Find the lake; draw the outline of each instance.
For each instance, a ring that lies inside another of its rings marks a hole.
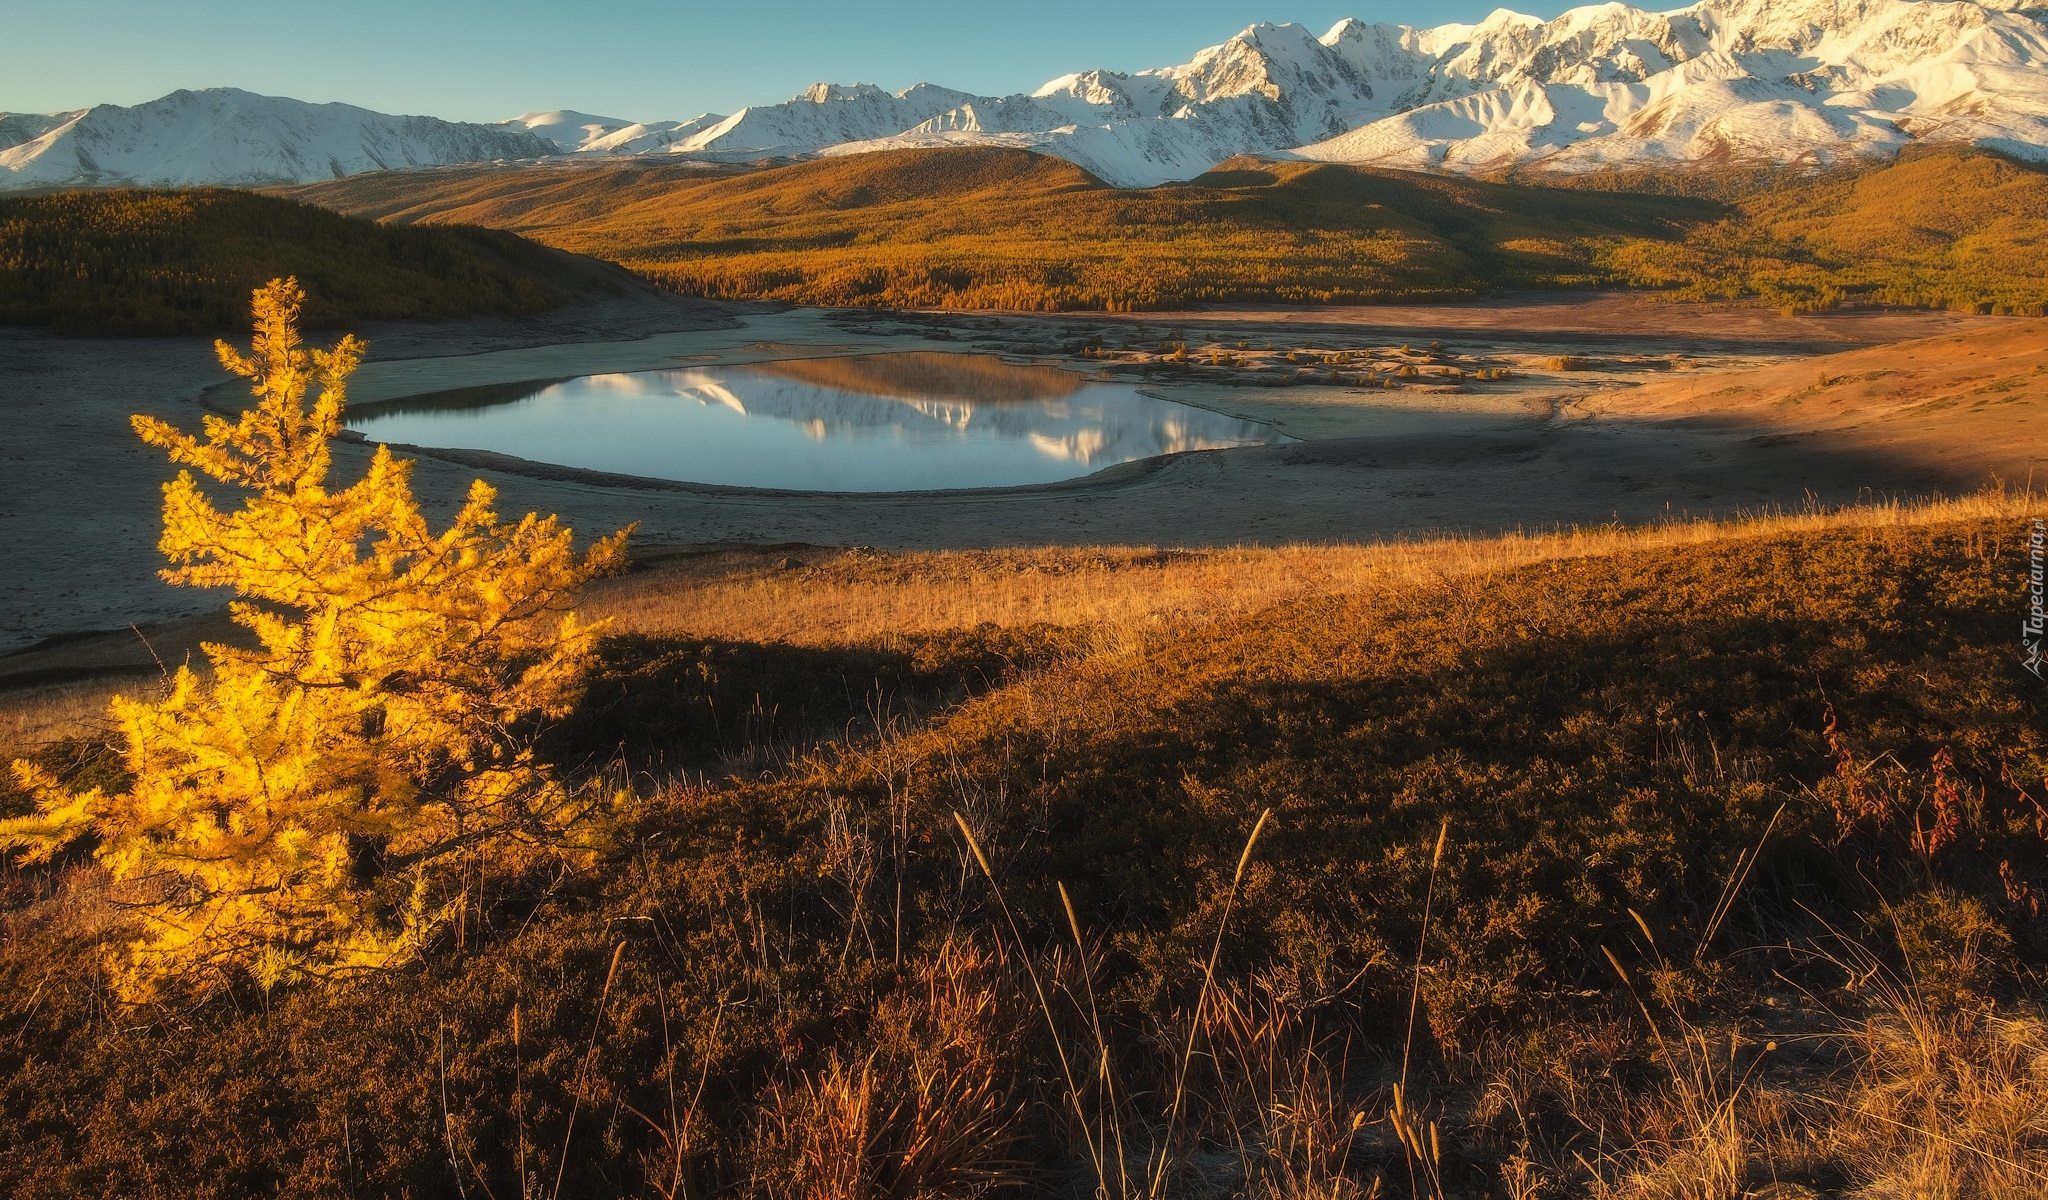
[[[915,352],[596,375],[385,402],[350,410],[346,424],[374,442],[492,451],[538,462],[652,478],[744,487],[855,492],[1003,487],[1047,483],[1083,476],[1115,464],[1172,453],[1289,441],[1269,426],[1145,395],[1132,384],[1096,382],[1057,367],[1013,365],[991,355]]]

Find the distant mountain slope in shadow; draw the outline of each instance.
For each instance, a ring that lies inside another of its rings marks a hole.
[[[84,334],[171,334],[226,331],[246,325],[250,291],[273,278],[296,275],[309,294],[305,317],[310,327],[348,326],[364,320],[530,314],[584,293],[645,290],[646,284],[611,265],[542,246],[510,233],[467,226],[412,227],[384,225],[291,201],[223,188],[188,191],[87,191],[0,199],[0,324],[37,325]]]

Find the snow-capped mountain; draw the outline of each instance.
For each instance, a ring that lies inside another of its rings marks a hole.
[[[551,142],[559,153],[575,153],[587,145],[605,141],[612,133],[637,123],[627,120],[596,116],[571,110],[528,113],[514,119],[492,123],[491,127],[515,132],[522,131],[534,134]]]
[[[686,121],[661,121],[635,122],[565,110],[533,113],[493,124],[494,128],[529,131],[553,143],[558,154],[571,156],[656,154],[673,151],[702,131],[729,120],[724,115],[706,113]]]
[[[83,115],[86,110],[47,114],[0,113],[0,148],[9,148],[37,138]]]
[[[1027,146],[1070,159],[1114,183],[1139,186],[1192,175],[1236,153],[1291,154],[1313,159],[1469,170],[1530,163],[1563,171],[1639,162],[1810,161],[1889,153],[1916,139],[1954,140],[2048,159],[2048,20],[2026,0],[1708,0],[1660,14],[1613,3],[1576,8],[1549,22],[1499,9],[1479,24],[1423,28],[1345,20],[1319,38],[1297,25],[1256,25],[1180,66],[1128,74],[1098,70],[1062,76],[1027,96],[971,97],[933,113],[949,93],[923,85],[892,98],[869,87],[815,89],[784,104],[748,110],[674,148],[680,152],[843,153],[891,146],[987,143]]]
[[[870,85],[819,85],[788,101],[671,128],[659,142],[597,137],[578,143],[577,153],[654,153],[728,159],[851,153],[900,146],[978,144],[1023,146],[1070,159],[1115,184],[1142,185],[1191,176],[1234,154],[1289,154],[1321,160],[1472,170],[1527,163],[1564,171],[1639,162],[1808,161],[1888,153],[1915,139],[1953,140],[2048,158],[2048,19],[2027,0],[1705,0],[1688,8],[1656,13],[1613,3],[1576,8],[1549,22],[1501,9],[1477,24],[1418,28],[1345,19],[1320,38],[1298,25],[1256,25],[1180,66],[1133,73],[1093,70],[1059,77],[1029,95],[978,96],[923,84],[892,95]]]
[[[579,153],[638,155],[669,152],[704,130],[727,120],[726,116],[706,113],[684,121],[658,121],[631,124],[602,137],[584,143],[575,149]]]
[[[391,116],[344,104],[313,104],[230,89],[178,92],[134,107],[105,105],[63,114],[0,114],[0,187],[22,188],[61,185],[252,185],[323,180],[371,170],[541,157],[557,153],[556,145],[530,132],[451,122],[420,116]]]
[[[1477,27],[1426,31],[1436,58],[1396,96],[1395,112],[1299,150],[1305,158],[1468,169],[1525,161],[1564,171],[1647,161],[1831,161],[1841,157],[1889,153],[1917,138],[1972,143],[2032,158],[2048,158],[2048,21],[2024,0],[1712,0],[1675,12],[1651,13],[1613,4],[1574,9],[1547,23],[1499,12]],[[1356,42],[1384,45],[1384,28],[1346,23],[1322,41],[1343,54]]]
[[[1892,153],[1913,140],[1956,141],[2048,160],[2048,12],[2028,0],[1704,0],[1687,8],[1655,13],[1615,2],[1572,9],[1551,21],[1499,10],[1477,24],[1424,28],[1344,20],[1319,38],[1300,25],[1255,25],[1183,65],[1133,73],[1094,70],[1061,76],[1028,95],[984,96],[923,84],[892,94],[871,85],[817,85],[789,101],[684,121],[632,122],[574,112],[535,113],[489,127],[385,117],[340,105],[310,106],[229,92],[181,93],[135,109],[97,108],[79,114],[1,115],[0,178],[17,186],[61,182],[244,182],[317,178],[391,166],[543,156],[657,155],[722,160],[840,154],[892,147],[995,144],[1027,147],[1074,161],[1114,184],[1143,185],[1190,177],[1237,153],[1472,171],[1525,163],[1566,172],[1624,163],[1813,162]]]

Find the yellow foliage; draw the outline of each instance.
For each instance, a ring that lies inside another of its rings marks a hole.
[[[2048,236],[2048,170],[1987,152],[1944,147],[1830,168],[1685,168],[1563,174],[1521,171],[1493,180],[1322,163],[1231,160],[1192,180],[1139,189],[1112,188],[1074,165],[1012,148],[978,147],[881,151],[756,170],[659,167],[371,173],[290,189],[301,200],[400,224],[470,223],[512,231],[562,250],[609,259],[681,294],[817,305],[1142,311],[1215,303],[1366,303],[1465,299],[1499,288],[1646,287],[1686,300],[1748,300],[1799,313],[1864,302],[2037,316],[2048,312],[2048,267],[2037,249]]]
[[[582,624],[565,606],[576,587],[622,560],[625,532],[596,544],[579,561],[554,517],[500,524],[491,487],[478,480],[448,530],[432,534],[409,492],[409,465],[379,447],[364,479],[335,493],[324,487],[350,375],[366,347],[348,336],[330,350],[302,349],[296,324],[303,293],[290,278],[256,290],[252,354],[216,344],[223,366],[250,381],[259,403],[236,422],[207,416],[203,441],[151,417],[134,417],[137,433],[181,464],[248,494],[238,511],[219,510],[188,469],[164,487],[163,577],[179,585],[236,588],[232,617],[255,634],[257,649],[208,644],[210,681],[183,667],[159,701],[113,700],[133,784],[125,793],[70,793],[36,767],[17,761],[14,772],[39,800],[34,814],[0,823],[0,845],[42,860],[91,835],[99,862],[125,888],[140,920],[116,972],[132,995],[168,979],[234,968],[265,984],[388,966],[417,956],[447,906],[437,882],[453,855],[487,847],[560,847],[599,828],[603,804],[562,784],[532,753],[537,724],[571,705],[603,623]]]
[[[1706,174],[1685,182],[1703,191],[1724,188],[1736,195],[1733,210],[1722,220],[1697,225],[1679,241],[1635,238],[1604,248],[1597,255],[1601,265],[1635,285],[1672,289],[1673,298],[1691,300],[1754,298],[1789,313],[1828,310],[1850,301],[2004,314],[2041,315],[2048,310],[2048,274],[2037,248],[2048,232],[2048,171],[1986,152],[1946,148],[1911,152],[1890,163],[1849,165],[1818,173]],[[1645,178],[1571,180],[1578,186],[1642,186]]]

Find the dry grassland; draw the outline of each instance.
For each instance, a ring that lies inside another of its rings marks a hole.
[[[1891,503],[1630,528],[1615,526],[1475,538],[1450,537],[1374,544],[1197,550],[1115,547],[888,553],[855,548],[740,549],[686,554],[652,552],[632,574],[595,584],[580,607],[586,617],[613,619],[618,633],[822,647],[884,644],[900,636],[994,627],[1054,626],[1092,631],[1086,645],[1134,648],[1162,631],[1177,632],[1300,598],[1399,592],[1535,563],[1830,529],[1920,526],[1958,520],[2020,517],[2040,510],[2041,498],[2025,491],[1991,491],[1963,498],[1916,504]],[[8,687],[0,675],[0,749],[16,751],[105,730],[107,701],[115,694],[154,688],[161,676],[146,654],[196,663],[198,642],[223,633],[220,619],[208,617],[164,630],[126,647],[133,671]],[[105,672],[105,650],[90,657],[95,670]],[[44,675],[62,671],[63,658],[54,656]]]
[[[1189,182],[1144,189],[1111,189],[1072,165],[1014,149],[882,151],[739,173],[656,167],[381,173],[279,190],[295,198],[392,223],[474,223],[620,263],[683,294],[835,305],[1133,311],[1246,301],[1327,304],[1475,295],[1497,287],[1638,286],[1690,300],[1745,299],[1790,312],[1826,311],[1846,302],[2042,315],[2048,288],[2035,247],[2048,225],[2048,173],[1983,151],[1942,149],[1822,172],[1630,172],[1566,178],[1527,176],[1503,183],[1352,166],[1232,160]]]
[[[642,571],[594,586],[582,608],[586,615],[613,618],[620,632],[824,646],[862,643],[901,634],[1045,624],[1127,631],[1163,626],[1180,629],[1305,597],[1405,590],[1540,562],[1829,529],[1921,525],[1981,518],[2014,518],[2038,510],[2041,498],[2021,492],[1989,491],[1971,497],[1918,504],[1893,503],[1665,524],[1520,533],[1496,538],[1443,538],[1373,544],[1192,551],[1110,547],[894,553],[853,550],[736,551],[653,560]]]
[[[107,716],[108,703],[116,693],[148,686],[147,677],[120,685],[105,680],[33,686],[0,692],[0,752],[18,752],[69,737],[91,736],[111,728]]]
[[[477,314],[528,314],[545,310],[600,283],[617,287],[621,277],[604,265],[576,260],[501,232],[467,228],[405,228],[335,215],[327,210],[227,188],[187,190],[103,189],[0,199],[0,324],[45,325],[70,334],[149,335],[225,332],[245,325],[249,290],[275,277],[300,276],[312,294],[306,314],[310,327],[351,327],[366,319],[441,319]]]

